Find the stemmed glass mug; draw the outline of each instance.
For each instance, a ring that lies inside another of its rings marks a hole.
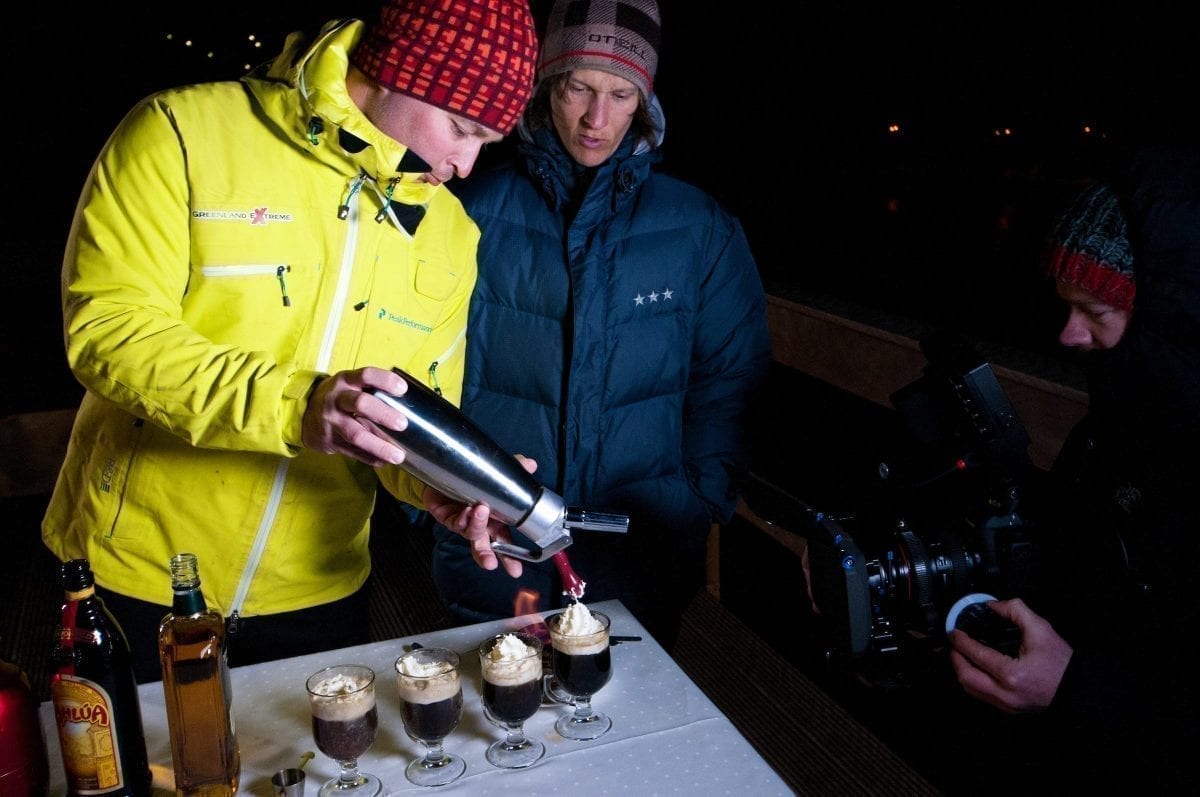
[[[564,738],[575,740],[589,740],[597,738],[608,732],[612,724],[611,718],[591,707],[591,697],[608,682],[611,676],[611,658],[609,640],[611,619],[602,612],[594,611],[590,613],[599,624],[599,629],[580,633],[569,633],[572,629],[563,628],[564,612],[550,616],[546,622],[551,637],[553,669],[559,688],[572,696],[574,704],[574,712],[559,718],[554,727]]]
[[[495,635],[481,644],[478,649],[481,667],[483,705],[489,720],[506,730],[506,738],[495,741],[487,748],[486,759],[497,767],[512,769],[527,767],[538,761],[545,753],[545,747],[539,740],[527,738],[524,731],[524,722],[534,715],[541,704],[543,687],[542,643],[535,635],[518,632]]]
[[[378,777],[358,771],[357,759],[368,750],[377,735],[378,718],[374,687],[375,673],[371,668],[360,665],[338,665],[325,668],[311,675],[306,682],[312,720],[313,739],[322,753],[334,759],[340,767],[340,774],[321,785],[319,797],[338,795],[345,797],[374,797],[382,792],[382,784]]]
[[[450,783],[462,775],[466,767],[465,762],[460,756],[443,751],[443,741],[457,726],[463,713],[463,698],[460,675],[460,659],[456,652],[447,648],[423,647],[401,656],[395,662],[402,720],[407,736],[425,747],[425,754],[408,765],[405,774],[410,782],[423,786],[436,786]]]

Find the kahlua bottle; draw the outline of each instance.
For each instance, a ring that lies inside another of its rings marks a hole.
[[[151,782],[139,698],[128,642],[122,630],[101,599],[95,595],[94,577],[87,559],[73,559],[62,565],[61,576],[65,597],[53,652],[50,689],[61,750],[68,797],[143,797],[150,794]]]

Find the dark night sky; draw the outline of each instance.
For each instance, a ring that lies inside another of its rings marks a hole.
[[[753,4],[667,0],[657,86],[668,118],[664,168],[708,190],[742,219],[764,275],[941,323],[961,323],[992,339],[1028,344],[1049,334],[1025,324],[1023,341],[1007,320],[1022,291],[1037,291],[1029,258],[1046,214],[1105,148],[1080,139],[1085,122],[1120,143],[1187,120],[1199,86],[1194,31],[1175,4],[1127,4],[1107,12],[1081,4],[1074,9],[988,4],[933,5]],[[249,57],[265,61],[293,28],[313,31],[328,17],[375,15],[376,2],[92,4],[82,10],[53,7],[30,25],[6,24],[0,34],[10,66],[9,208],[4,231],[0,361],[7,376],[0,413],[72,404],[76,388],[62,361],[58,276],[63,243],[83,178],[107,135],[133,103],[149,92],[181,83],[239,76],[241,53],[210,60],[164,40],[166,30],[186,33],[224,53],[241,48],[245,32],[256,31],[265,45]],[[1015,233],[997,240],[994,219],[1004,207],[1015,208]],[[958,301],[934,303],[924,287],[939,281]],[[903,213],[884,218],[882,206],[898,196]],[[902,123],[905,135],[889,139],[884,126]],[[1000,141],[990,131],[1011,126],[1014,137]],[[750,18],[736,18],[729,9],[752,11]],[[548,5],[534,0],[539,20]]]

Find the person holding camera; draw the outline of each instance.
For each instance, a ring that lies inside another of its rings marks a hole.
[[[1190,782],[1190,750],[1197,737],[1196,694],[1188,639],[1198,620],[1194,570],[1200,551],[1193,500],[1200,429],[1200,152],[1191,147],[1159,146],[1140,149],[1126,174],[1108,184],[1092,184],[1077,197],[1052,229],[1045,265],[1069,311],[1058,341],[1087,354],[1089,413],[1071,433],[1050,473],[1053,485],[1042,535],[1041,588],[1028,606],[1020,597],[988,604],[1022,631],[1019,655],[1010,658],[958,630],[950,633],[950,660],[965,693],[1010,714],[1042,714],[1044,738],[1064,747],[1052,752],[1054,774],[1074,785],[1089,782],[1108,786],[1135,781],[1143,786],[1169,788]]]

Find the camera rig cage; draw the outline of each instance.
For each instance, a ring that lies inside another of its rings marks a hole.
[[[953,604],[968,593],[986,592],[1001,598],[1028,594],[1036,553],[1029,525],[1018,511],[1023,487],[1032,472],[1028,434],[988,363],[960,339],[937,334],[920,341],[928,363],[919,379],[890,396],[916,443],[905,457],[879,464],[881,495],[866,501],[857,513],[839,515],[820,511],[786,495],[792,517],[784,522],[807,538],[809,588],[824,634],[824,659],[878,672],[889,672],[945,647],[945,617]],[[773,497],[776,510],[781,506],[779,492]]]

